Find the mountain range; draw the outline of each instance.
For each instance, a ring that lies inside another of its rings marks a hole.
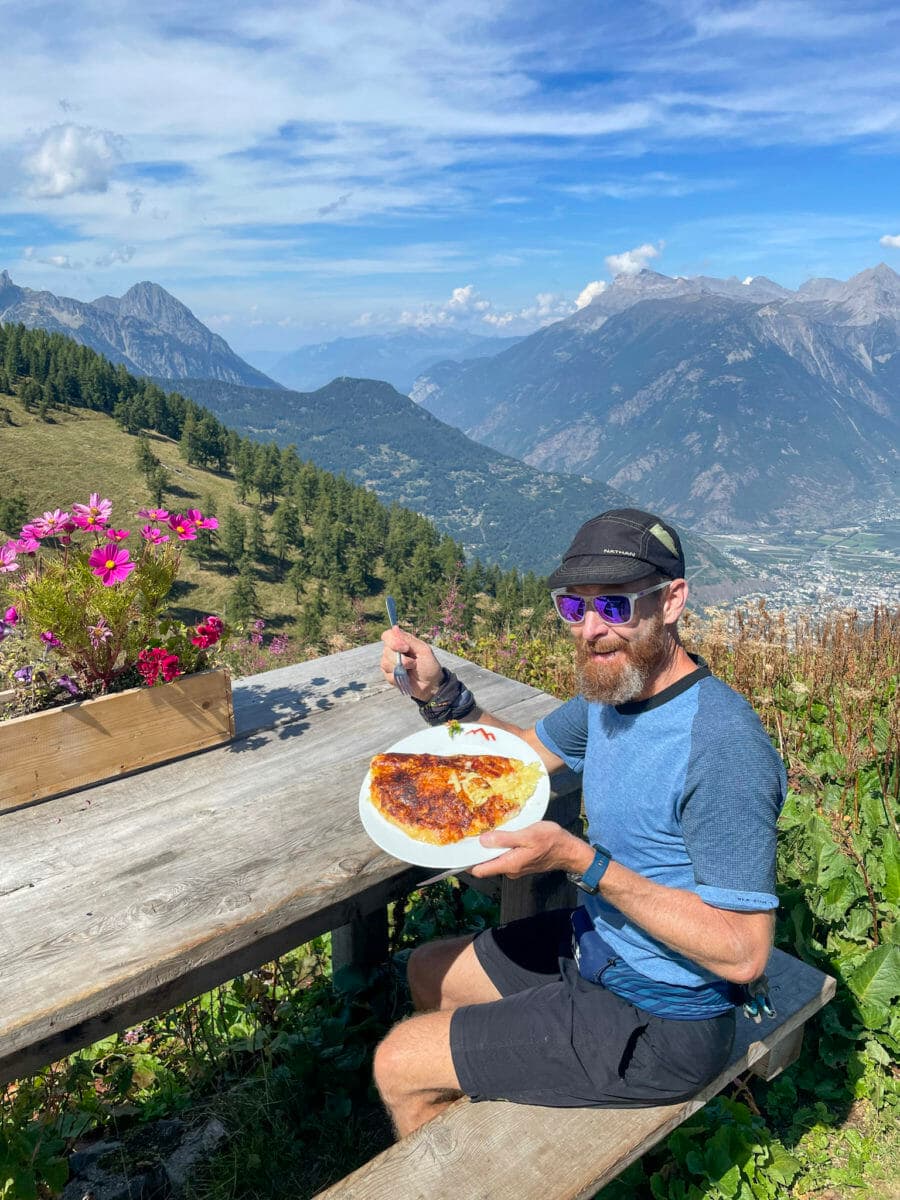
[[[461,543],[468,554],[503,567],[545,575],[554,568],[577,527],[596,512],[632,503],[623,493],[590,479],[540,471],[471,440],[458,430],[438,420],[388,384],[376,381],[340,378],[311,393],[252,389],[207,380],[181,381],[178,389],[215,413],[223,423],[245,435],[296,447],[298,454],[373,490],[382,500],[406,506],[430,518],[439,529]],[[698,596],[711,600],[749,590],[750,580],[707,541],[685,533],[686,552]]]
[[[279,385],[236,355],[222,338],[212,333],[186,307],[160,286],[149,282],[136,283],[121,297],[103,296],[89,303],[15,285],[6,270],[0,272],[0,322],[57,332],[82,343],[138,375],[154,375],[170,379],[197,375],[250,386],[275,388]]]
[[[417,378],[442,360],[472,359],[493,356],[522,339],[515,337],[487,337],[456,329],[427,328],[348,338],[341,338],[325,343],[304,346],[283,357],[267,356],[266,368],[277,381],[287,387],[302,391],[316,390],[339,376],[376,379],[388,382],[401,392],[408,393]]]
[[[883,263],[846,281],[815,278],[793,293],[768,280],[672,279],[647,270],[619,278],[582,310],[535,333],[490,359],[438,365],[415,382],[412,398],[479,441],[531,464],[600,479],[704,531],[722,531],[810,523],[871,512],[874,502],[897,500],[900,459],[900,277]]]

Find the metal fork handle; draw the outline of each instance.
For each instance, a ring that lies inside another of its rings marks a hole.
[[[386,598],[386,606],[389,618],[392,626],[398,624],[397,612],[395,602],[392,596],[388,595]]]

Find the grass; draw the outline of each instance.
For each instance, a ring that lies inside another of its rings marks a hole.
[[[136,462],[137,438],[124,432],[110,416],[88,410],[54,411],[51,423],[27,412],[18,397],[0,394],[0,404],[11,412],[14,425],[0,425],[0,496],[23,495],[32,516],[82,500],[99,489],[112,501],[115,522],[135,532],[138,527],[135,512],[153,502]],[[171,486],[163,499],[170,511],[204,507],[211,500],[220,519],[228,507],[236,508],[246,517],[258,506],[240,501],[232,477],[184,462],[176,442],[157,434],[148,434],[152,451],[170,475]],[[208,612],[224,613],[237,576],[222,559],[201,565],[184,555],[170,611],[177,618],[192,622]],[[254,581],[259,599],[259,613],[271,629],[289,633],[301,612],[294,589],[277,577],[275,556],[268,555],[255,566]],[[370,597],[358,618],[369,632],[361,640],[375,640],[382,629],[380,600]],[[271,516],[261,509],[265,530],[269,530]]]

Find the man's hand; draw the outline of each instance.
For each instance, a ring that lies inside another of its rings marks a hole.
[[[540,821],[517,831],[493,830],[481,835],[479,841],[484,847],[497,848],[508,847],[507,852],[492,860],[473,866],[469,872],[476,877],[504,875],[510,878],[519,878],[544,871],[561,870],[580,873],[587,869],[594,857],[593,848],[554,822]]]
[[[384,645],[381,663],[382,673],[388,682],[396,686],[393,674],[397,652],[402,653],[403,663],[409,675],[412,695],[421,700],[429,700],[437,690],[443,678],[443,670],[429,645],[420,639],[402,630],[396,625],[382,633],[381,638]]]

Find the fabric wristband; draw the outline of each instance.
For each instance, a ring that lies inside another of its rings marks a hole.
[[[473,695],[457,676],[445,667],[441,683],[429,701],[424,701],[412,697],[426,723],[432,727],[452,720],[460,720],[469,715],[477,706]]]

